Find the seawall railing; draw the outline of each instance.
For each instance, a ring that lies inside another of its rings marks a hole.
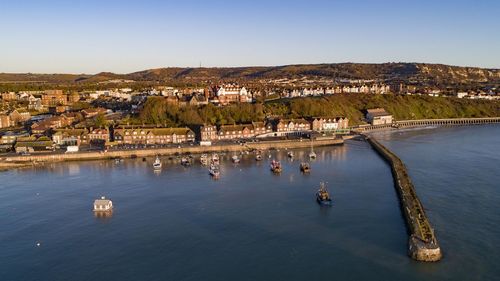
[[[460,118],[438,119],[427,119],[407,120],[395,121],[390,124],[370,125],[353,128],[353,131],[361,133],[366,132],[378,130],[383,130],[403,128],[407,128],[429,126],[450,126],[491,124],[500,123],[500,117],[488,117],[486,118]]]

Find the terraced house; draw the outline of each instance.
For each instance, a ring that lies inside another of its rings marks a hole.
[[[316,117],[311,120],[311,129],[315,131],[328,131],[343,130],[348,128],[348,118],[344,117]]]
[[[139,144],[143,145],[164,144],[177,143],[194,142],[195,138],[195,134],[191,129],[187,128],[139,128],[135,129],[131,128],[118,128],[114,130],[114,142],[117,144]]]
[[[89,144],[89,130],[85,128],[81,129],[75,129],[72,128],[68,129],[56,129],[54,134],[52,135],[52,139],[55,144],[68,146],[73,145],[79,146]]]
[[[302,118],[298,119],[281,119],[276,122],[275,123],[275,131],[279,133],[288,132],[304,131],[308,131],[312,128],[311,127],[310,123],[306,120]]]
[[[263,122],[251,122],[253,123],[245,124],[225,125],[221,125],[217,133],[217,135],[219,140],[240,139],[252,138],[260,134],[268,133],[272,132],[272,124],[266,124]]]

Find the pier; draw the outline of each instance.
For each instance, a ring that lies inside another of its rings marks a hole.
[[[380,130],[385,130],[405,128],[421,127],[430,126],[449,126],[472,125],[491,124],[500,123],[500,117],[489,117],[485,118],[461,118],[439,119],[427,119],[407,120],[395,121],[391,124],[360,126],[353,129],[353,131],[360,132],[366,132]]]
[[[408,245],[408,253],[410,257],[418,261],[422,261],[431,262],[438,261],[443,257],[433,229],[426,215],[423,207],[416,193],[405,166],[401,159],[388,149],[372,137],[364,135],[365,138],[378,153],[390,164],[396,188],[401,205],[401,207],[410,235]]]

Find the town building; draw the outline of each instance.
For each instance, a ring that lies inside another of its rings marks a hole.
[[[276,122],[275,123],[274,127],[274,131],[280,133],[286,132],[307,131],[311,129],[311,125],[310,124],[307,120],[301,118],[299,119],[280,119]]]
[[[35,123],[31,126],[31,130],[32,134],[38,135],[45,134],[50,130],[52,129],[52,130],[65,127],[71,125],[71,118],[68,118],[63,115],[59,116],[54,116],[46,118],[40,121]]]
[[[19,97],[18,96],[15,92],[6,92],[1,94],[1,97],[3,101],[13,101],[18,100]]]
[[[32,95],[31,94],[28,98],[28,109],[31,110],[39,111],[43,109],[43,107],[42,103],[41,98],[37,98]]]
[[[319,132],[328,131],[344,130],[348,128],[348,118],[344,117],[316,117],[318,118],[313,118],[311,121],[311,129],[315,131],[321,131]]]
[[[213,125],[201,125],[203,126],[198,126],[195,131],[196,132],[198,132],[198,137],[196,138],[200,141],[205,142],[210,141],[210,142],[218,139],[217,132],[217,127]]]
[[[373,109],[368,109],[367,111],[366,118],[369,123],[373,125],[392,124],[393,120],[393,116],[386,111],[385,109],[381,108],[377,108]]]
[[[195,141],[195,134],[191,129],[187,128],[122,128],[118,128],[114,130],[114,143],[119,144],[149,145],[160,144],[182,143]]]
[[[108,129],[104,129],[100,128],[94,129],[91,128],[88,134],[88,139],[90,144],[105,144],[109,142],[110,140],[110,133]]]
[[[16,153],[31,153],[36,152],[53,151],[54,147],[52,140],[46,136],[42,136],[37,138],[33,136],[29,137],[22,137],[18,138],[14,146]]]
[[[56,129],[52,137],[53,142],[58,145],[65,146],[76,146],[85,145],[89,144],[89,138],[88,136],[89,130],[85,128],[80,129],[71,128],[67,129]]]
[[[31,119],[31,115],[28,111],[20,110],[13,110],[9,115],[11,121],[11,125],[13,126],[18,124],[23,123]]]
[[[12,123],[9,115],[1,114],[0,117],[0,128],[6,128],[12,126]]]
[[[3,133],[0,138],[0,144],[8,144],[12,145],[16,142],[18,138],[23,138],[28,137],[30,136],[28,132],[24,131],[18,132],[11,131],[10,131]]]
[[[48,107],[62,105],[66,105],[67,103],[67,96],[63,94],[63,90],[46,90],[42,96],[42,105]]]
[[[252,102],[252,98],[250,93],[248,92],[246,88],[235,84],[227,84],[216,88],[215,92],[216,94],[216,99],[218,103],[222,105],[226,105],[230,103],[245,102]]]

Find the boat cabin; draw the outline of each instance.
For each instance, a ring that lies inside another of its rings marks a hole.
[[[107,199],[103,196],[102,195],[101,199],[96,199],[94,202],[94,211],[110,211],[113,209],[113,205],[111,200]]]

